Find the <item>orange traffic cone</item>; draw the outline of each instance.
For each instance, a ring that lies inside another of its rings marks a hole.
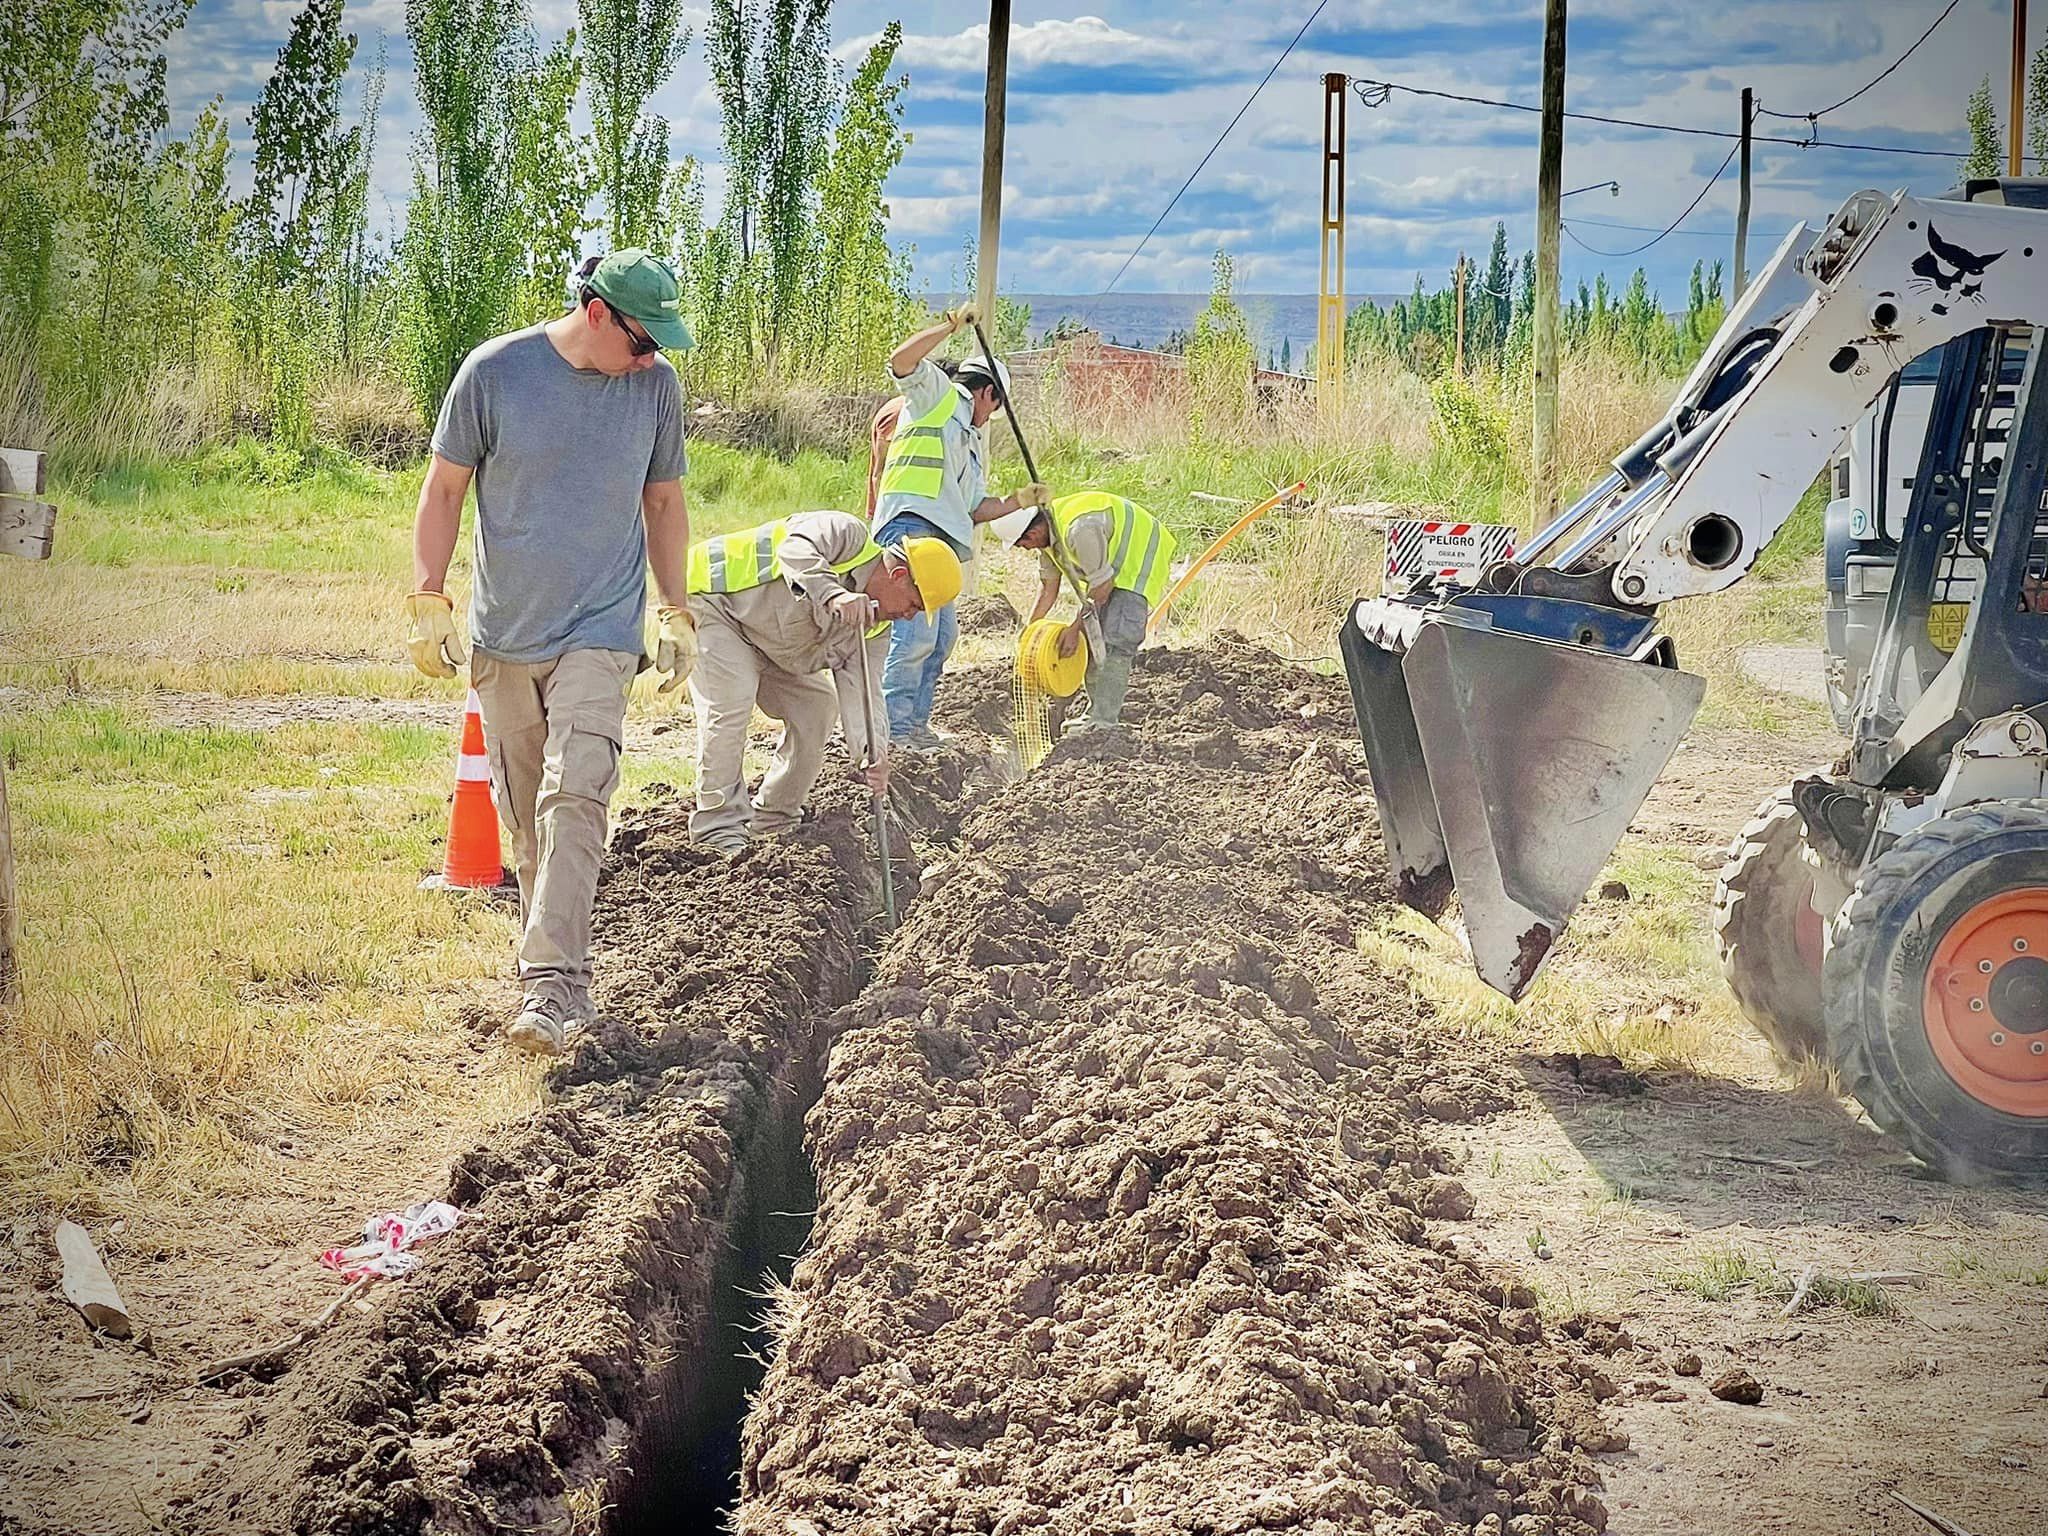
[[[459,755],[442,884],[455,888],[495,887],[503,881],[498,818],[494,805],[479,699],[473,688],[468,695]]]

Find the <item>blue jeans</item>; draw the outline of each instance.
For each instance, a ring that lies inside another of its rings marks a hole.
[[[957,638],[957,620],[954,605],[948,604],[929,617],[921,615],[893,622],[883,679],[883,689],[891,739],[899,741],[916,729],[928,726],[933,710],[937,684]]]
[[[883,688],[891,740],[901,740],[912,731],[930,725],[937,683],[957,639],[958,627],[954,604],[948,604],[929,617],[921,615],[894,621],[884,669]],[[945,537],[937,528],[915,515],[900,514],[875,533],[876,541],[883,545],[896,545],[911,537]]]

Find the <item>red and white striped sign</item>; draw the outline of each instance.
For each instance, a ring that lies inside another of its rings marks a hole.
[[[1407,589],[1421,576],[1430,575],[1442,580],[1473,582],[1481,570],[1493,563],[1511,557],[1517,530],[1513,526],[1440,520],[1393,520],[1388,523],[1386,538],[1387,561],[1384,586],[1390,593]]]

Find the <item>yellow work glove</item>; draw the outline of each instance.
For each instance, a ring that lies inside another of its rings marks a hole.
[[[411,660],[424,675],[437,678],[452,677],[469,659],[467,648],[457,631],[452,601],[445,593],[436,591],[414,591],[404,599],[404,610],[409,626],[405,645]]]
[[[1050,507],[1052,499],[1049,488],[1042,483],[1030,482],[1016,492],[1016,500],[1020,509],[1028,508],[1045,509]]]
[[[977,307],[972,302],[959,305],[944,311],[941,317],[955,333],[963,329],[971,327],[979,318]]]
[[[681,686],[693,671],[698,655],[698,641],[694,621],[686,608],[663,606],[658,610],[659,630],[654,662],[656,670],[669,674],[667,680],[660,684],[657,691],[666,694]]]

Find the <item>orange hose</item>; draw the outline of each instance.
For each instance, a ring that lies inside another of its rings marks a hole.
[[[1305,482],[1298,481],[1250,509],[1213,542],[1188,568],[1165,594],[1148,620],[1147,635],[1151,635],[1159,625],[1167,609],[1211,559],[1252,523],[1282,503],[1305,490]]]

